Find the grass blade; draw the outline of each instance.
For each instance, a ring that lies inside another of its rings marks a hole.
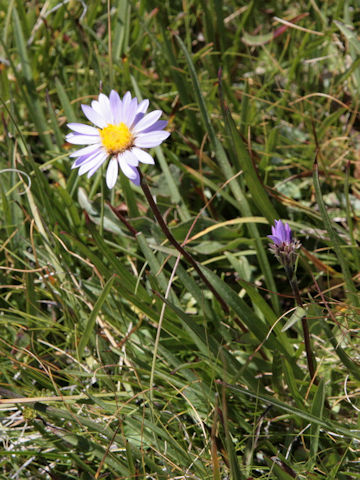
[[[315,395],[312,404],[311,411],[312,415],[317,416],[320,420],[323,418],[323,414],[325,401],[325,384],[324,379],[321,379],[317,387]],[[310,428],[310,468],[315,464],[316,460],[316,456],[318,451],[319,443],[320,426],[312,424]]]
[[[32,114],[32,118],[39,132],[40,137],[45,144],[47,148],[52,151],[53,147],[51,139],[48,133],[45,133],[49,130],[41,103],[35,85],[31,68],[31,64],[22,29],[18,14],[15,7],[12,12],[13,14],[14,30],[16,42],[22,68],[22,75],[28,95],[25,99],[29,106],[29,110]],[[15,75],[21,76],[15,70]]]
[[[237,158],[237,161],[239,165],[239,169],[243,169],[246,184],[250,191],[254,202],[262,214],[266,217],[270,224],[273,224],[275,219],[279,219],[279,216],[272,204],[259,178],[252,160],[235,125],[234,121],[228,108],[225,107],[225,121],[227,126],[227,130],[230,135],[234,154]]]
[[[88,319],[78,347],[78,357],[80,358],[83,356],[84,350],[88,343],[96,322],[96,319],[102,306],[107,298],[114,282],[115,276],[112,276],[107,282],[104,287],[102,292],[95,304],[90,314]]]
[[[346,295],[354,306],[359,306],[359,302],[358,293],[353,281],[349,268],[341,247],[341,241],[338,235],[334,229],[324,203],[322,196],[319,178],[318,164],[316,159],[314,164],[313,177],[314,186],[316,198],[323,221],[330,238],[334,250],[339,262],[343,274],[346,287]]]
[[[320,427],[328,432],[334,432],[340,435],[343,435],[351,439],[354,438],[360,440],[360,434],[355,425],[354,428],[345,427],[335,422],[320,418],[316,415],[287,404],[271,396],[265,394],[252,392],[243,388],[225,383],[219,380],[218,383],[242,395],[263,401],[291,415],[295,415],[306,422]]]

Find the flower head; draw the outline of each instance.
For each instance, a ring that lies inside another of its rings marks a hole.
[[[152,156],[143,149],[155,147],[161,144],[171,133],[163,130],[168,122],[159,119],[162,113],[161,109],[145,114],[150,103],[147,99],[139,103],[136,97],[132,98],[128,91],[121,100],[116,91],[112,90],[108,98],[103,92],[99,94],[98,100],[92,101],[91,106],[82,105],[83,112],[89,121],[93,123],[96,127],[80,123],[70,123],[66,125],[73,131],[66,136],[66,142],[78,145],[88,145],[78,150],[69,155],[76,158],[72,168],[79,168],[79,175],[87,173],[89,178],[97,171],[106,160],[110,157],[106,173],[106,181],[108,188],[112,189],[117,180],[119,168],[136,185],[140,185],[140,175],[137,167],[140,163],[155,164]]]
[[[274,242],[270,246],[270,250],[274,253],[276,257],[279,261],[288,271],[292,271],[294,267],[296,261],[297,255],[297,251],[301,245],[299,241],[293,240],[291,231],[290,227],[287,222],[285,224],[280,220],[275,220],[275,224],[272,228],[272,235],[267,236]]]
[[[283,243],[287,243],[287,244],[291,243],[292,239],[292,233],[288,223],[282,224],[284,223],[280,220],[275,220],[275,226],[272,226],[272,235],[268,235],[268,239],[269,237],[274,243],[274,244],[279,246]]]

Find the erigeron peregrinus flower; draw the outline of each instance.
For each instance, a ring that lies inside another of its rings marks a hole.
[[[79,168],[79,175],[87,173],[89,179],[109,157],[106,173],[106,182],[109,189],[113,188],[117,180],[119,168],[136,185],[140,185],[140,175],[138,169],[139,162],[147,164],[155,164],[152,156],[143,149],[155,147],[167,139],[171,133],[163,130],[168,122],[159,119],[162,114],[162,110],[156,110],[150,113],[146,114],[149,104],[149,100],[144,100],[139,103],[136,97],[132,98],[130,92],[126,93],[122,99],[116,91],[112,90],[108,98],[104,93],[99,93],[98,100],[91,101],[91,106],[81,105],[83,111],[88,120],[96,126],[79,123],[69,123],[68,127],[73,131],[66,136],[66,141],[73,144],[86,146],[69,155],[76,158],[72,168]]]

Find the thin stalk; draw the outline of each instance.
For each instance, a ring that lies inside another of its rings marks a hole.
[[[134,228],[120,212],[114,207],[112,205],[110,202],[106,202],[109,207],[118,218],[126,227],[133,236],[136,237],[139,232]]]
[[[194,258],[177,242],[169,230],[153,198],[149,188],[146,182],[142,176],[141,179],[141,187],[152,211],[153,211],[154,215],[165,235],[170,242],[179,252],[186,260],[190,264],[191,264],[200,277],[207,286],[213,293],[221,305],[225,313],[228,313],[228,306],[220,295],[207,279],[201,270],[198,264]]]
[[[101,170],[102,174],[101,179],[101,194],[100,213],[100,236],[103,236],[104,224],[104,201],[105,203],[104,196],[104,177],[103,175],[104,169],[102,164]]]
[[[304,316],[301,320],[302,324],[303,334],[308,367],[311,379],[315,382],[316,378],[314,358],[313,355],[311,345],[309,329],[307,320]],[[285,268],[286,272],[295,300],[298,305],[303,308],[303,303],[300,294],[297,281],[296,276],[289,268]]]
[[[112,47],[111,26],[111,0],[107,0],[107,13],[108,33],[108,53],[109,73],[109,80],[110,86],[112,89],[113,83],[113,66],[112,51]]]

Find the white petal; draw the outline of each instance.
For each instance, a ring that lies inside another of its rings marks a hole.
[[[137,113],[145,113],[147,110],[149,105],[149,101],[150,100],[146,99],[141,102],[140,103],[137,109]]]
[[[138,105],[137,98],[133,98],[131,101],[126,113],[128,113],[127,114],[126,118],[124,115],[124,123],[130,127],[133,123],[137,112],[137,107]]]
[[[139,148],[134,147],[131,149],[131,153],[142,163],[147,164],[154,164],[155,162],[152,156],[143,150],[139,149]]]
[[[99,161],[93,166],[91,170],[89,170],[87,174],[87,178],[91,178],[101,166],[104,162],[106,159],[106,158],[104,159],[98,159]]]
[[[73,169],[78,167],[90,161],[94,158],[100,153],[102,152],[102,150],[100,146],[95,152],[87,154],[88,155],[81,156],[77,158],[76,159],[71,168]]]
[[[131,99],[132,99],[131,94],[129,91],[127,91],[124,96],[122,101],[123,101],[124,104],[127,105],[130,103]]]
[[[67,142],[70,143],[78,145],[82,145],[100,143],[100,137],[98,132],[97,135],[85,135],[73,133],[70,133],[65,137]]]
[[[107,122],[109,123],[113,123],[113,119],[112,112],[110,107],[110,103],[109,98],[105,95],[106,94],[100,93],[98,97],[98,99],[100,106],[102,115]]]
[[[139,162],[138,158],[134,155],[133,156],[132,151],[128,150],[124,152],[122,154],[128,164],[129,165],[133,167],[137,167],[139,163]]]
[[[81,165],[78,171],[78,174],[81,175],[88,172],[93,169],[98,169],[106,159],[109,155],[105,152],[100,152],[100,153],[90,160]]]
[[[93,100],[91,103],[91,108],[93,108],[96,112],[102,116],[103,116],[102,113],[101,109],[100,104],[97,100]]]
[[[137,186],[140,186],[140,175],[138,169],[139,168],[134,167],[130,167],[134,170],[135,176],[135,178],[131,178],[130,180]]]
[[[96,151],[99,147],[100,146],[96,144],[92,144],[88,146],[74,152],[69,155],[69,157],[73,158],[74,157],[79,157]]]
[[[106,183],[109,189],[113,188],[116,182],[118,175],[118,162],[116,158],[112,158],[109,163],[107,168],[106,177]]]
[[[138,136],[135,140],[134,142],[135,146],[142,148],[151,148],[160,145],[170,134],[170,132],[164,131],[156,131],[151,133],[139,134]]]
[[[130,92],[126,92],[122,100],[122,111],[120,117],[120,122],[125,122],[125,120],[128,116],[128,110],[131,100],[131,96]]]
[[[95,135],[98,134],[98,130],[94,127],[85,124],[77,123],[70,123],[66,125],[72,130],[78,133],[91,135]]]
[[[114,90],[113,89],[110,93],[110,105],[112,112],[114,124],[116,124],[116,125],[120,123],[121,114],[122,110],[122,101],[121,101],[118,93]]]
[[[168,123],[167,121],[163,120],[158,120],[149,127],[142,131],[141,133],[148,133],[157,131],[161,131],[165,129]]]
[[[99,94],[99,100],[97,101],[95,100],[91,102],[91,106],[95,112],[96,112],[109,124],[113,123],[113,119],[112,114],[110,108],[110,104],[107,104],[106,100],[108,100],[106,96],[103,94]]]
[[[94,167],[90,170],[89,170],[87,174],[87,178],[91,178],[99,169],[104,162],[104,160],[99,163],[94,166],[96,167]]]
[[[136,125],[132,130],[134,133],[141,132],[141,131],[146,129],[153,125],[160,117],[162,115],[162,111],[160,110],[156,110],[144,116]]]
[[[130,180],[135,180],[137,176],[136,173],[132,167],[128,164],[124,155],[119,155],[118,158],[119,164],[122,171]]]
[[[87,173],[87,177],[88,179],[92,177],[98,170],[101,165],[102,164],[98,165],[97,165],[93,168]]]
[[[107,123],[103,117],[97,112],[94,109],[87,105],[81,105],[81,107],[86,117],[95,125],[100,128],[103,128],[107,126]]]
[[[131,129],[133,131],[135,127],[144,116],[144,113],[143,113],[139,112],[141,113],[136,113],[134,120],[132,124]]]

